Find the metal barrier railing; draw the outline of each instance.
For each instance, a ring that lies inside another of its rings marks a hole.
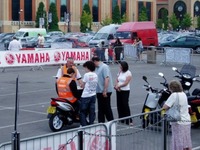
[[[147,150],[145,149],[152,150],[165,150],[169,149],[170,142],[169,137],[170,139],[170,131],[169,126],[166,125],[166,121],[161,116],[161,110],[155,110],[157,111],[152,111],[148,113],[145,113],[132,116],[115,120],[111,122],[110,126],[110,130],[111,142],[109,143],[113,143],[113,139],[116,143],[120,143],[121,144],[117,144],[115,148],[114,145],[110,145],[111,149],[120,150],[125,148],[126,149],[132,149]],[[128,121],[129,123],[131,119],[132,120],[132,124],[131,125],[127,124],[126,120],[130,120]]]
[[[38,149],[42,150],[46,149],[57,150],[73,149],[73,150],[77,149],[82,150],[94,149],[115,150],[120,150],[126,148],[126,149],[155,150],[167,150],[169,146],[169,142],[170,134],[170,129],[166,125],[165,120],[160,117],[160,110],[156,110],[148,113],[144,113],[119,119],[114,120],[110,122],[103,124],[95,124],[91,126],[82,127],[70,130],[45,135],[26,139],[20,140],[20,150],[38,150]],[[0,150],[12,150],[12,143],[5,143],[0,146]],[[126,121],[131,119],[133,121],[133,125],[126,124]]]

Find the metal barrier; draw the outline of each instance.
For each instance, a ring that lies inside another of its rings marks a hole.
[[[82,127],[74,129],[46,135],[20,140],[20,150],[67,150],[65,149],[78,150],[76,149],[83,150],[95,149],[110,150],[133,149],[146,150],[146,149],[151,150],[167,150],[170,144],[169,140],[170,136],[170,129],[168,129],[166,125],[166,121],[160,117],[160,110],[150,112],[136,115],[114,120],[110,122],[103,124],[95,124],[91,126]],[[11,150],[12,146],[11,143],[6,143],[0,146],[0,150]],[[133,120],[133,125],[126,124],[127,119],[128,121]]]
[[[69,149],[74,150],[80,149],[80,148],[85,150],[92,149],[98,149],[95,147],[104,147],[105,150],[108,150],[108,135],[107,126],[104,124],[96,124],[90,126],[82,127],[70,130],[58,132],[36,137],[24,139],[20,141],[20,150],[65,150]],[[5,143],[1,145],[0,146],[0,150],[11,150],[12,148],[12,143],[8,142],[10,143]]]
[[[191,62],[191,55],[193,55],[193,53],[192,49],[188,48],[180,48],[170,47],[166,47],[165,49],[164,47],[165,59],[163,63],[166,64],[175,63],[186,64],[190,64]]]
[[[161,111],[157,110],[158,111],[154,111],[147,113],[140,114],[129,117],[124,118],[115,120],[111,122],[110,126],[110,130],[111,142],[109,143],[114,143],[112,142],[121,143],[116,145],[111,145],[111,149],[114,150],[130,149],[131,150],[137,149],[138,150],[165,150],[169,149],[170,142],[169,137],[170,139],[170,131],[169,126],[166,126],[166,122],[161,116],[160,118]],[[129,125],[128,122],[130,122],[131,119],[133,123],[133,125]]]

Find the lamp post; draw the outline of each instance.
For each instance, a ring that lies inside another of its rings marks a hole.
[[[23,9],[20,9],[18,13],[19,15],[19,30],[20,28],[20,15],[22,11],[23,13]]]

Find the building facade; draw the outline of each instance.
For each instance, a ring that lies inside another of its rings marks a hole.
[[[80,19],[82,11],[84,4],[89,4],[93,18],[92,30],[96,31],[101,27],[99,23],[107,17],[112,18],[112,13],[116,5],[120,5],[119,6],[121,13],[121,15],[126,14],[129,21],[138,21],[139,14],[141,9],[141,7],[145,6],[147,11],[149,21],[153,21],[156,23],[157,19],[162,18],[162,9],[166,9],[169,16],[174,12],[178,18],[181,19],[183,18],[183,14],[188,13],[190,14],[194,21],[193,25],[194,29],[196,25],[195,18],[200,15],[200,4],[199,0],[0,0],[0,32],[15,32],[21,27],[28,28],[35,27],[36,13],[40,2],[43,2],[47,13],[49,10],[50,3],[55,3],[59,20],[59,27],[61,31],[67,32],[68,24],[66,21],[66,14],[69,13],[70,15],[70,31],[75,32],[80,31]]]

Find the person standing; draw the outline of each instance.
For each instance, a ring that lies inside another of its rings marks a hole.
[[[114,44],[114,49],[115,55],[116,63],[119,63],[121,61],[121,57],[123,49],[122,44],[119,38],[117,38]]]
[[[82,86],[82,77],[78,69],[75,65],[74,63],[74,59],[71,57],[70,57],[67,59],[67,63],[60,67],[57,72],[56,77],[57,80],[65,74],[67,73],[68,68],[73,68],[75,72],[74,80],[76,81],[79,94],[81,95],[82,93],[82,89],[83,91]]]
[[[9,43],[8,50],[13,51],[20,51],[18,50],[22,49],[22,47],[20,41],[19,42],[15,36],[14,36],[12,41]]]
[[[39,48],[43,48],[44,46],[45,39],[43,35],[42,34],[38,34],[38,46]]]
[[[186,94],[183,91],[183,90],[182,86],[180,82],[175,80],[172,80],[169,84],[169,88],[172,93],[163,106],[163,109],[167,110],[171,108],[175,103],[177,104],[176,100],[180,106],[180,110],[181,120],[182,121],[170,122],[172,131],[172,139],[171,150],[192,150],[191,133],[191,123],[190,116],[188,110],[188,103]]]
[[[140,62],[142,59],[143,45],[141,38],[138,37],[137,40],[136,45],[135,43],[137,50],[137,55]]]
[[[108,50],[108,63],[110,64],[111,63],[112,65],[113,60],[113,56],[114,52],[113,54],[113,49],[111,45],[109,45]]]
[[[81,96],[80,103],[80,122],[81,126],[85,126],[89,124],[90,125],[94,123],[95,117],[95,112],[96,94],[96,89],[98,81],[98,77],[96,73],[94,72],[95,70],[95,64],[91,61],[86,61],[83,65],[84,68],[86,72],[83,77],[83,92]],[[88,110],[89,112],[89,121],[87,124],[86,116],[87,118]]]
[[[121,61],[120,64],[120,70],[118,74],[117,73],[117,77],[114,88],[115,88],[116,92],[117,102],[117,107],[119,119],[120,118],[126,117],[131,115],[129,105],[130,86],[130,83],[132,78],[132,74],[130,70],[129,69],[128,63],[125,61]],[[132,125],[132,119],[128,119],[124,121],[126,121],[126,124],[128,124]]]
[[[98,122],[100,123],[104,123],[106,118],[108,122],[114,119],[111,107],[111,96],[113,89],[113,85],[111,73],[108,65],[100,61],[99,57],[93,57],[92,60],[94,63],[96,67],[95,71],[98,76],[98,82],[97,89],[96,93],[97,92],[98,110]]]

